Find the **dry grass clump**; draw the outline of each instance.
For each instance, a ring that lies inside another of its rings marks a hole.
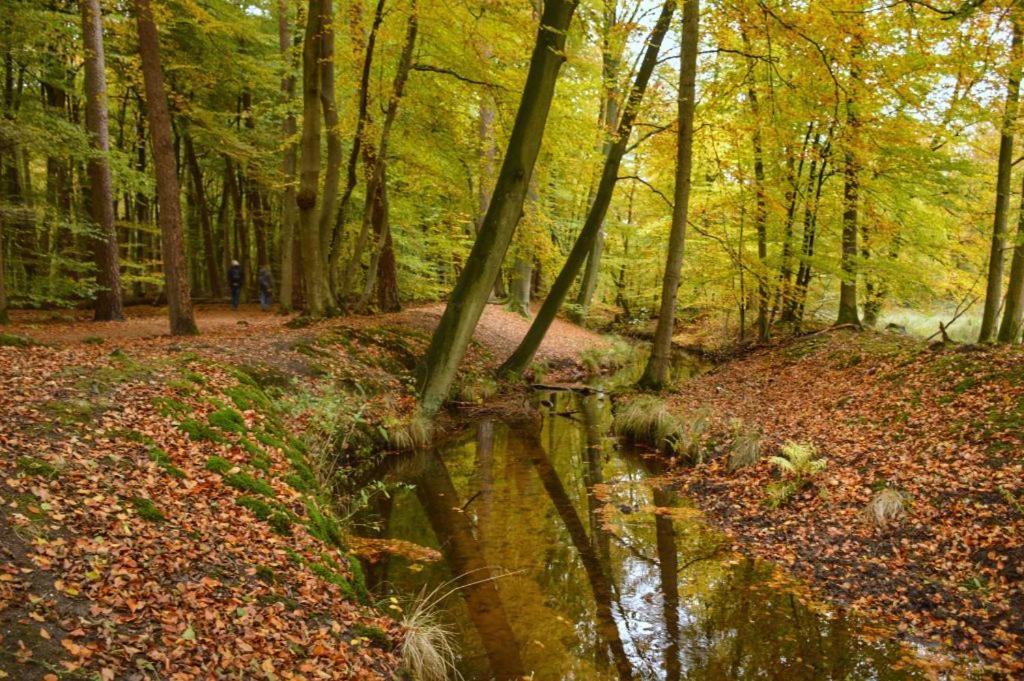
[[[401,671],[416,681],[444,681],[463,678],[456,667],[458,657],[453,629],[440,620],[440,604],[450,592],[442,593],[443,588],[450,585],[445,583],[428,592],[424,589],[408,606],[403,612],[401,623],[406,633],[400,648]]]
[[[865,507],[863,513],[866,520],[879,528],[884,528],[897,523],[905,517],[909,500],[907,495],[892,488],[884,488],[875,494]]]
[[[396,420],[388,424],[384,428],[387,445],[391,448],[398,451],[412,451],[427,446],[431,441],[433,430],[433,425],[431,421],[419,415],[415,415],[405,420]]]
[[[654,396],[641,395],[617,407],[613,422],[613,427],[616,433],[626,436],[638,442],[642,442],[657,447],[665,447],[667,439],[681,430],[681,421],[669,411],[664,401]]]

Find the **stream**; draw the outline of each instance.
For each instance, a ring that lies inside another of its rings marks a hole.
[[[906,663],[907,651],[878,631],[834,608],[811,602],[771,564],[739,555],[704,521],[692,502],[658,477],[654,462],[610,436],[611,409],[604,395],[579,396],[568,392],[543,392],[536,395],[543,417],[534,421],[479,420],[467,423],[462,434],[433,450],[395,459],[383,479],[394,484],[394,493],[377,501],[370,520],[380,537],[404,540],[441,550],[442,561],[419,562],[393,554],[367,565],[367,583],[379,594],[411,595],[440,587],[441,593],[458,588],[442,602],[442,616],[455,633],[460,652],[459,670],[466,679],[669,679],[893,679],[924,678]]]

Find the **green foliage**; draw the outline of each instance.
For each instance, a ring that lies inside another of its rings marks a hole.
[[[761,459],[761,433],[757,428],[749,425],[738,419],[730,419],[729,426],[731,438],[729,453],[729,469],[734,470],[755,464]]]
[[[103,345],[105,342],[105,338],[98,336],[89,336],[85,338],[81,341],[85,344],[94,345]]]
[[[168,396],[161,396],[153,399],[153,405],[159,414],[168,418],[179,418],[187,414],[191,413],[191,409],[186,405],[180,401]]]
[[[259,494],[268,497],[275,497],[276,494],[272,487],[266,481],[243,472],[226,473],[223,478],[224,483],[239,490]]]
[[[345,533],[341,523],[336,518],[330,509],[321,505],[314,498],[308,498],[305,502],[307,521],[307,529],[313,536],[340,549],[344,549],[348,546],[345,537]]]
[[[788,441],[781,448],[782,456],[775,456],[769,457],[769,461],[781,472],[784,477],[791,479],[798,488],[802,487],[809,483],[827,467],[827,458],[816,458],[818,453],[815,447],[811,444]]]
[[[252,385],[240,384],[240,385],[227,388],[223,391],[234,403],[238,409],[244,410],[261,410],[265,412],[269,412],[273,410],[273,405],[272,401],[262,389],[257,386]]]

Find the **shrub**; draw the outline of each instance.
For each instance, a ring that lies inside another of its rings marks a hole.
[[[905,516],[908,497],[904,494],[891,488],[884,488],[875,494],[865,507],[863,512],[867,521],[880,528],[884,528],[899,521]]]
[[[805,486],[827,466],[827,458],[815,458],[818,452],[814,446],[810,444],[787,441],[782,447],[782,456],[774,456],[769,459],[784,476],[792,479],[798,488]]]
[[[730,419],[729,426],[732,439],[729,454],[729,470],[733,471],[743,467],[754,465],[761,458],[761,433],[754,427],[747,425],[740,419]]]

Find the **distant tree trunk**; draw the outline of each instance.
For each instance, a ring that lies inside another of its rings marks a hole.
[[[1024,181],[1022,181],[1021,204],[1021,210],[1018,219],[1018,229],[1013,248],[1010,275],[1003,317],[998,336],[999,341],[1005,343],[1012,343],[1020,341],[1024,320]]]
[[[294,304],[293,282],[295,258],[294,240],[297,221],[295,180],[297,165],[297,147],[292,139],[298,130],[293,107],[295,88],[292,35],[289,24],[288,0],[278,0],[278,11],[279,48],[286,71],[282,78],[281,89],[285,100],[286,110],[282,131],[286,141],[282,162],[282,171],[286,182],[282,204],[281,263],[279,306],[282,312],[290,312]]]
[[[387,166],[386,156],[389,148],[390,134],[397,116],[398,106],[404,94],[405,87],[412,64],[413,54],[418,28],[417,8],[415,0],[411,6],[404,46],[397,67],[391,94],[382,126],[376,158],[372,168],[372,174],[367,183],[368,204],[364,213],[364,223],[372,224],[377,240],[371,256],[363,293],[357,306],[360,311],[364,310],[370,301],[377,282],[382,252],[391,239],[390,223],[386,196]],[[359,252],[352,257],[362,257]],[[393,254],[389,261],[394,264]]]
[[[346,185],[337,209],[329,258],[329,273],[332,289],[342,299],[347,298],[355,272],[349,269],[353,261],[349,260],[343,274],[341,270],[342,242],[344,233],[348,207],[353,192],[358,180],[357,168],[360,157],[372,156],[363,149],[365,129],[371,118],[369,110],[369,92],[372,62],[378,31],[383,19],[385,0],[378,0],[364,50],[359,91],[359,101],[355,131],[346,169]],[[362,244],[357,243],[353,250],[361,252],[365,245],[366,234],[361,233],[359,238]],[[353,27],[353,34],[359,34],[358,28]]]
[[[169,114],[159,50],[158,34],[149,0],[134,0],[146,101],[156,178],[166,292],[169,310],[171,335],[191,335],[199,333],[195,323],[183,249],[180,193],[174,151],[171,119]]]
[[[214,245],[213,232],[209,207],[203,182],[202,172],[198,162],[192,138],[189,134],[185,139],[185,156],[191,178],[200,220],[201,235],[203,240],[204,258],[207,276],[209,280],[210,290],[214,296],[219,298],[222,294],[220,270]]]
[[[93,318],[98,321],[121,320],[123,316],[118,244],[114,213],[112,180],[108,157],[109,145],[108,112],[100,0],[81,0],[81,12],[85,58],[86,124],[95,153],[88,160],[89,192],[89,208],[92,219],[100,233],[93,241],[99,287]]]
[[[331,246],[333,222],[337,205],[343,156],[335,91],[335,40],[333,26],[333,0],[320,0],[322,4],[320,56],[320,98],[326,137],[326,163],[322,199],[319,215],[320,250],[326,267]],[[329,287],[329,283],[325,280],[325,286]],[[323,275],[328,276],[326,268]]]
[[[617,39],[613,34],[618,26],[618,19],[616,15],[617,1],[605,1],[602,15],[602,74],[603,94],[600,122],[604,139],[602,141],[602,154],[606,158],[612,147],[612,140],[619,114],[618,83],[622,52],[625,42]],[[596,291],[600,273],[600,267],[604,246],[603,224],[588,255],[576,302],[581,307],[581,317],[585,318]]]
[[[758,338],[761,342],[768,340],[769,330],[768,318],[769,296],[767,281],[767,210],[763,153],[763,145],[759,102],[752,71],[747,93],[754,120],[754,129],[752,137],[755,203],[754,222],[757,238],[759,268],[757,273],[758,291]],[[748,39],[741,29],[743,40],[748,52],[750,52]]]
[[[576,0],[546,0],[518,112],[488,209],[470,254],[456,284],[418,372],[417,383],[421,414],[433,416],[447,397],[453,379],[491,292],[519,218],[541,143],[559,71],[565,60],[566,35],[577,5]]]
[[[1010,66],[1001,132],[997,166],[996,197],[984,309],[978,342],[990,342],[996,334],[999,312],[1002,302],[1005,239],[1011,189],[1012,158],[1016,123],[1018,116],[1018,101],[1020,89],[1021,67],[1024,50],[1024,28],[1015,6],[1011,13],[1013,29]]]
[[[324,10],[324,0],[309,0],[307,22],[303,51],[303,126],[301,143],[300,184],[296,200],[298,207],[302,249],[306,313],[316,318],[326,315],[332,306],[324,265],[325,260],[321,245],[318,197],[321,156],[321,92],[322,80],[320,72],[322,49]]]
[[[798,202],[800,194],[800,185],[803,179],[803,168],[807,150],[815,125],[813,121],[808,124],[799,155],[799,160],[795,165],[792,153],[787,153],[787,186],[786,199],[787,209],[784,233],[782,260],[780,268],[779,281],[771,311],[770,325],[774,323],[777,311],[785,308],[792,297],[793,255],[794,250],[793,239],[793,230]],[[813,182],[813,170],[811,176],[808,180],[808,186]]]
[[[521,255],[514,260],[511,290],[509,298],[509,306],[512,311],[522,315],[527,318],[531,318],[530,299],[533,269],[532,260],[523,255]]]
[[[632,127],[648,83],[655,67],[661,44],[666,33],[676,6],[675,0],[665,0],[657,22],[649,38],[642,62],[636,76],[618,126],[615,140],[607,156],[601,178],[586,220],[560,272],[526,335],[513,353],[499,369],[499,375],[520,376],[532,360],[547,331],[562,305],[574,280],[591,250],[604,221],[618,177],[619,168],[631,135]]]
[[[376,269],[378,281],[376,287],[378,309],[383,312],[395,312],[401,310],[401,302],[398,285],[397,274],[397,264],[394,249],[389,216],[389,205],[387,197],[387,178],[385,177],[379,192],[382,198],[383,208],[387,227],[384,231],[384,241],[380,250]]]
[[[699,0],[684,0],[681,45],[681,61],[678,100],[678,122],[676,170],[673,209],[666,266],[663,278],[660,309],[650,357],[640,382],[641,386],[654,389],[664,387],[670,366],[672,337],[674,330],[678,288],[680,284],[680,273],[685,250],[686,226],[691,185],[692,153],[694,131],[695,89],[699,33]]]
[[[6,260],[5,227],[5,222],[4,217],[0,214],[0,325],[10,324],[8,307]]]
[[[847,99],[847,126],[848,130],[847,147],[844,153],[844,189],[843,196],[841,282],[838,319],[835,324],[860,324],[857,302],[857,276],[854,260],[857,255],[859,183],[856,155],[852,148],[853,140],[853,131],[856,127],[856,118],[852,100]]]

